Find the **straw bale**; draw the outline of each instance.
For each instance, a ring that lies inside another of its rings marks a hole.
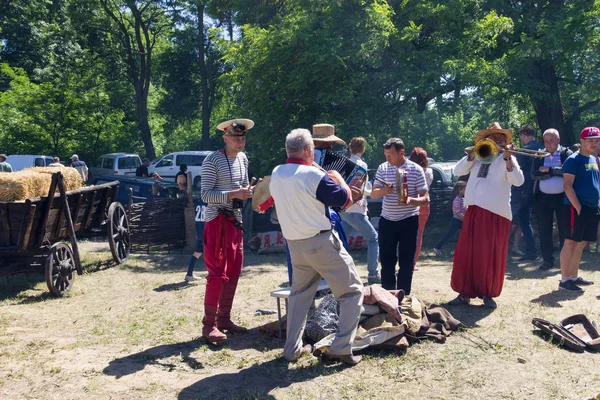
[[[81,188],[83,184],[81,177],[77,171],[73,168],[64,168],[60,169],[51,167],[38,167],[36,168],[29,168],[13,173],[0,173],[0,202],[6,202],[23,201],[29,198],[47,196],[50,186],[52,173],[60,171],[63,175],[63,181],[67,191]]]
[[[61,172],[66,192],[67,191],[79,189],[83,186],[83,182],[81,176],[78,171],[74,168],[68,167],[32,167],[25,170],[30,170],[41,173],[48,174],[52,174],[56,172]]]

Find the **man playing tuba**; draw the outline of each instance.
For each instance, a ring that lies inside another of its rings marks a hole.
[[[508,250],[508,241],[512,216],[510,206],[511,186],[521,186],[525,180],[523,174],[511,151],[515,147],[509,144],[512,140],[512,129],[503,129],[496,121],[488,129],[480,130],[475,137],[476,152],[471,151],[457,163],[454,173],[459,176],[470,174],[465,193],[464,204],[467,210],[456,248],[451,279],[451,286],[454,291],[458,292],[458,296],[447,304],[453,305],[468,304],[471,298],[480,297],[487,308],[496,308],[496,303],[493,298],[498,297],[502,291]]]

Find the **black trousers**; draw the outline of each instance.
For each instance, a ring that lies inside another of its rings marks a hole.
[[[541,252],[543,259],[543,263],[553,268],[555,260],[553,254],[553,239],[552,239],[554,215],[556,216],[561,247],[566,235],[566,229],[564,213],[566,209],[564,205],[564,193],[558,194],[546,194],[538,191],[535,196],[535,211],[538,223],[538,229]]]
[[[418,233],[418,216],[414,216],[398,221],[390,221],[382,217],[379,219],[379,246],[380,254],[382,287],[387,290],[402,289],[408,295],[411,291],[414,263],[414,259],[417,245]],[[396,267],[397,262],[399,266],[397,278],[395,277]]]

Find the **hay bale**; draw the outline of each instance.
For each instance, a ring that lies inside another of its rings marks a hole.
[[[59,170],[52,167],[37,167],[35,168],[29,168],[13,173],[0,173],[0,202],[6,202],[23,201],[29,198],[47,196],[50,188],[52,173],[60,171],[63,175],[63,182],[67,191],[81,188],[83,184],[81,177],[75,168],[63,168]]]
[[[74,190],[79,189],[83,186],[83,182],[80,174],[75,168],[67,167],[59,168],[61,167],[32,167],[25,170],[31,170],[39,173],[50,174],[50,175],[56,172],[61,172],[63,177],[63,181],[66,191]]]

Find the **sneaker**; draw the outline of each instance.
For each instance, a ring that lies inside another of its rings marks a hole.
[[[581,292],[584,290],[578,286],[577,285],[573,280],[568,280],[566,281],[561,281],[559,284],[559,289],[561,290],[565,290],[573,292]]]
[[[187,282],[191,282],[200,280],[200,278],[192,274],[193,275],[186,275],[185,277],[185,281]]]
[[[573,282],[577,285],[581,285],[585,286],[592,285],[595,283],[593,281],[587,280],[583,278],[580,276],[578,276],[577,279],[573,280]]]
[[[448,302],[447,305],[454,306],[456,306],[464,304],[469,304],[470,302],[470,298],[467,297],[459,294],[456,298]]]
[[[381,284],[381,278],[379,274],[374,276],[369,275],[368,278],[368,284]]]
[[[520,262],[524,262],[535,261],[539,260],[539,257],[538,257],[534,255],[525,255],[519,259]]]
[[[554,268],[554,266],[544,263],[541,266],[540,264],[539,270],[544,271],[546,271]]]
[[[436,256],[440,256],[442,253],[440,249],[434,248],[433,247],[433,252],[434,252]]]
[[[485,308],[496,309],[497,307],[497,305],[494,299],[489,297],[483,297],[483,301],[484,305]]]

